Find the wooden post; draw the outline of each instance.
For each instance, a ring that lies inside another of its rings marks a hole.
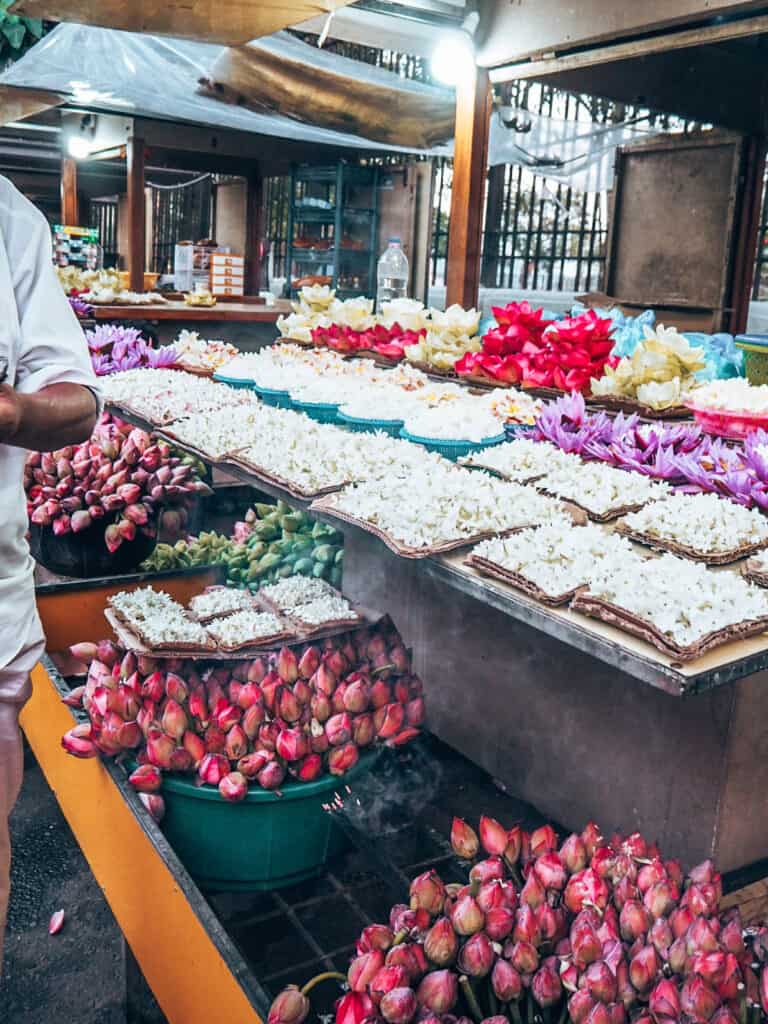
[[[245,295],[258,295],[260,288],[261,266],[260,248],[262,239],[264,190],[262,177],[260,171],[256,168],[247,176],[246,213],[245,270]]]
[[[470,79],[458,85],[456,91],[456,124],[454,148],[452,190],[446,282],[446,306],[456,302],[468,309],[478,302],[485,180],[487,167],[487,154],[492,94],[487,71],[476,67],[475,73]]]
[[[736,228],[734,233],[733,270],[731,289],[731,311],[724,328],[733,334],[746,332],[755,270],[755,256],[760,223],[764,173],[766,161],[766,138],[762,136],[752,136],[745,139],[738,199]]]
[[[127,145],[127,185],[128,239],[127,268],[129,275],[129,289],[136,292],[144,292],[144,280],[146,237],[145,174],[145,146],[142,138],[131,138]]]
[[[60,187],[61,203],[61,217],[63,225],[74,226],[79,225],[79,207],[77,185],[77,163],[73,158],[64,156],[61,163],[61,183]]]

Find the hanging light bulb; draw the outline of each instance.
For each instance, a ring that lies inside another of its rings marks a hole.
[[[460,28],[446,31],[440,37],[431,58],[431,72],[433,77],[442,84],[449,86],[455,86],[468,78],[475,72],[475,52],[474,37],[479,21],[479,13],[473,10],[464,20]]]

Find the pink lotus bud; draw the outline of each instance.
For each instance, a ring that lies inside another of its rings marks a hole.
[[[687,964],[688,954],[685,939],[681,937],[675,940],[670,946],[668,951],[667,958],[671,968],[674,973],[683,973]]]
[[[166,702],[161,721],[162,729],[168,735],[173,737],[178,740],[182,738],[189,725],[185,711],[177,701],[170,699]]]
[[[302,994],[296,986],[287,986],[276,998],[269,1009],[268,1018],[268,1024],[303,1024],[310,1012],[310,1003],[308,998]],[[349,1021],[345,1024],[361,1024],[365,1018],[361,1017],[359,1021]]]
[[[310,703],[310,707],[313,718],[322,724],[328,721],[332,713],[331,701],[327,696],[321,693],[313,693]]]
[[[534,870],[530,872],[526,881],[520,893],[520,898],[521,904],[525,904],[535,909],[543,903],[546,897],[546,893],[544,887],[537,876],[534,864]]]
[[[410,889],[410,907],[414,910],[421,908],[427,911],[432,917],[441,913],[446,897],[446,890],[443,882],[434,870],[430,870],[420,875],[411,882]]]
[[[643,904],[635,900],[630,900],[623,905],[620,916],[620,929],[622,938],[631,943],[638,938],[645,935],[651,924],[650,916]]]
[[[556,958],[550,956],[542,965],[533,977],[531,983],[531,993],[535,1002],[540,1006],[544,1008],[555,1005],[562,997],[562,987],[559,975]]]
[[[644,895],[643,900],[645,906],[653,918],[667,916],[674,907],[679,896],[679,893],[674,885],[667,879],[653,884]]]
[[[224,799],[230,802],[239,802],[243,800],[247,794],[248,788],[248,784],[246,779],[238,770],[227,774],[221,779],[218,785],[219,792]]]
[[[176,745],[174,739],[159,730],[151,730],[147,738],[147,752],[150,763],[160,768],[169,768],[172,755]]]
[[[303,758],[292,770],[295,777],[298,781],[305,782],[310,782],[319,778],[323,771],[323,764],[321,756],[317,754],[310,753]]]
[[[398,988],[407,987],[409,978],[408,973],[404,968],[398,965],[382,966],[369,984],[369,993],[374,1003],[378,1005],[381,999],[386,993]]]
[[[373,683],[369,692],[369,697],[371,705],[375,710],[383,707],[392,702],[392,687],[385,679],[377,678]]]
[[[690,870],[688,877],[693,884],[701,884],[713,882],[717,876],[717,872],[714,863],[711,859],[707,859],[702,862]]]
[[[415,993],[410,987],[403,986],[392,989],[383,995],[379,1006],[379,1010],[387,1024],[408,1024],[414,1017],[418,1007]]]
[[[704,918],[698,917],[691,924],[685,936],[687,950],[690,955],[700,952],[712,952],[719,949],[719,943],[712,923]]]
[[[501,856],[505,851],[508,844],[508,836],[507,832],[499,822],[492,818],[487,816],[481,816],[479,826],[480,842],[486,852],[491,856]]]
[[[631,960],[629,966],[629,975],[632,985],[639,993],[643,994],[649,991],[655,983],[661,967],[660,961],[657,953],[653,946],[644,946]]]
[[[106,544],[110,553],[114,553],[119,548],[123,541],[123,538],[117,525],[118,524],[111,524],[106,528],[104,536]]]
[[[245,755],[237,762],[237,770],[241,773],[249,780],[255,780],[262,769],[273,759],[273,755],[269,752],[265,751],[256,751]]]
[[[264,661],[262,658],[258,657],[250,663],[247,674],[247,682],[260,684],[267,674],[267,669]]]
[[[616,863],[617,855],[613,848],[606,846],[597,849],[592,857],[590,865],[591,869],[602,879],[606,879],[612,876]]]
[[[412,985],[416,984],[428,969],[428,963],[422,946],[415,943],[404,942],[390,948],[386,955],[386,964],[391,965],[399,965],[405,969]]]
[[[136,534],[136,527],[134,523],[127,519],[121,518],[117,524],[118,531],[123,540],[128,541],[134,541]]]
[[[680,999],[677,987],[672,980],[664,979],[657,984],[651,993],[649,999],[649,1010],[657,1020],[668,1019],[674,1021],[679,1019],[681,1011]]]
[[[517,904],[517,892],[512,884],[495,879],[480,885],[476,898],[480,909],[487,914],[491,909],[502,907],[515,911]]]
[[[719,939],[720,943],[725,950],[737,956],[741,956],[745,948],[743,938],[742,924],[740,918],[728,921],[723,927],[720,932]]]
[[[204,739],[207,753],[220,754],[224,752],[226,744],[226,733],[216,726],[211,725],[205,730]]]
[[[61,514],[58,518],[54,519],[52,525],[54,536],[61,536],[70,532],[70,517],[65,514]]]
[[[370,688],[365,678],[359,678],[348,685],[344,693],[343,700],[344,709],[352,714],[358,714],[367,710],[369,706],[370,702],[369,692]]]
[[[365,747],[370,745],[373,741],[375,736],[372,716],[369,714],[361,714],[353,718],[352,723],[352,738],[354,743],[359,747]]]
[[[520,999],[522,992],[522,979],[520,975],[506,960],[498,959],[494,965],[491,978],[493,991],[497,999],[504,1003]]]
[[[328,768],[331,775],[343,775],[353,767],[359,761],[359,753],[355,744],[350,742],[339,747],[335,747],[328,753]]]
[[[564,904],[574,913],[578,913],[585,906],[594,906],[600,909],[604,909],[608,901],[609,891],[606,882],[595,873],[590,867],[570,877],[566,887],[564,897]]]
[[[188,700],[189,693],[189,689],[186,683],[180,676],[173,672],[169,672],[166,677],[165,684],[166,695],[173,700],[181,704]]]
[[[456,975],[449,970],[445,969],[428,973],[422,980],[417,991],[417,999],[420,1006],[440,1015],[447,1013],[454,1007],[458,996],[458,980]]]
[[[242,716],[241,710],[233,705],[226,703],[215,715],[216,725],[226,733],[234,725],[239,724]]]
[[[374,722],[374,727],[379,738],[385,740],[395,736],[401,729],[404,722],[405,714],[403,706],[398,703],[390,703],[381,708],[376,709],[373,716]]]
[[[586,1024],[611,1024],[611,1013],[609,1007],[605,1004],[601,1003],[597,1003],[592,1009],[586,1019]]]
[[[286,722],[293,723],[298,721],[301,716],[302,708],[294,694],[287,685],[281,688],[276,700],[276,713],[279,718]]]
[[[103,717],[110,711],[115,710],[117,701],[117,694],[115,689],[111,689],[105,686],[97,686],[93,691],[90,698],[92,707],[99,716]]]
[[[85,692],[85,686],[78,686],[71,690],[66,696],[62,698],[62,703],[63,703],[70,707],[79,708],[83,706],[83,699]]]
[[[662,862],[658,859],[654,859],[650,864],[643,865],[638,872],[637,885],[640,891],[644,894],[656,883],[667,879],[667,872]]]
[[[298,663],[298,673],[299,677],[306,680],[310,680],[320,665],[320,651],[318,647],[313,645],[308,647],[303,653]]]
[[[721,1006],[715,1013],[711,1019],[711,1024],[738,1024],[738,1019],[735,1014],[730,1011],[727,1007]]]
[[[575,963],[566,959],[562,959],[560,965],[560,978],[561,984],[567,993],[572,993],[577,991],[580,974],[579,970]]]
[[[143,805],[155,822],[159,824],[162,820],[165,814],[165,803],[162,796],[156,793],[151,793],[139,792],[138,796]]]
[[[641,895],[636,885],[632,882],[628,876],[624,876],[620,880],[614,887],[613,898],[613,902],[616,908],[620,911],[624,908],[625,904],[631,901],[639,901]]]
[[[514,911],[507,907],[493,907],[486,913],[485,920],[485,929],[486,933],[491,940],[499,942],[502,941],[510,935],[513,929],[515,922],[515,916]],[[554,913],[553,908],[546,908],[549,909]]]
[[[692,884],[686,890],[681,901],[681,906],[689,907],[695,915],[707,916],[716,913],[720,897],[717,888],[713,885],[706,882],[700,885]]]
[[[98,756],[98,751],[91,737],[91,723],[84,723],[69,730],[62,736],[61,744],[67,753],[79,758],[86,759]]]
[[[276,747],[276,741],[280,731],[280,727],[278,723],[274,722],[264,723],[259,727],[258,737],[256,743],[259,748],[271,751],[275,751]]]
[[[276,751],[280,757],[289,762],[300,760],[309,753],[309,744],[306,734],[300,729],[282,729],[277,737],[276,746]]]
[[[292,684],[298,679],[298,663],[294,653],[290,648],[283,646],[280,651],[277,660],[276,669],[278,674],[285,683]]]
[[[470,882],[474,882],[480,885],[486,882],[494,880],[502,880],[505,876],[505,872],[504,865],[501,859],[497,857],[492,857],[478,862],[471,868],[469,876]]]
[[[694,915],[690,909],[678,907],[669,915],[669,922],[676,939],[685,936],[690,926],[694,920]]]
[[[373,924],[363,929],[357,944],[357,952],[360,954],[374,950],[381,950],[385,952],[391,948],[394,940],[393,930],[387,926],[382,924]]]
[[[232,761],[237,761],[247,753],[248,747],[248,738],[240,725],[236,724],[230,728],[226,735],[225,750],[225,755]]]
[[[87,510],[80,510],[72,512],[70,522],[73,533],[78,533],[90,526],[92,520]]]
[[[329,741],[330,745],[336,747],[346,743],[351,739],[352,733],[352,725],[349,713],[345,713],[333,715],[325,724],[325,733]]]
[[[260,726],[264,723],[265,711],[263,704],[253,704],[245,711],[241,722],[242,728],[249,740],[254,741],[258,734]]]
[[[141,696],[156,703],[161,700],[165,692],[164,676],[161,672],[155,671],[144,678],[141,684],[140,689]]]
[[[125,750],[131,750],[136,748],[142,743],[143,737],[141,729],[136,720],[128,722],[123,721],[117,733],[117,739],[120,746]]]
[[[430,962],[440,967],[446,967],[455,960],[459,946],[458,938],[448,918],[442,917],[437,919],[425,936],[424,945],[424,951]]]
[[[542,854],[557,850],[557,835],[554,829],[549,825],[544,825],[537,829],[531,834],[530,841],[530,852],[532,857],[539,858]]]
[[[347,978],[350,989],[356,992],[365,992],[379,971],[384,965],[384,953],[380,950],[372,950],[353,959],[348,970]]]
[[[718,988],[722,983],[725,977],[727,962],[727,955],[720,951],[705,953],[699,953],[690,958],[689,973],[697,974],[714,988]]]
[[[298,679],[293,687],[293,695],[302,709],[309,707],[312,695],[311,689],[306,681]]]
[[[244,711],[248,710],[251,706],[258,706],[263,708],[263,696],[260,688],[257,683],[249,682],[245,682],[240,688],[237,694],[237,699],[232,701]]]
[[[496,957],[490,940],[484,932],[478,932],[469,938],[461,948],[458,957],[458,967],[465,975],[478,978],[485,977],[491,970]]]
[[[350,992],[340,998],[335,1005],[335,1024],[365,1024],[375,1018],[376,1010],[372,1001],[366,993]],[[268,1024],[284,1024],[277,1020],[273,1021],[269,1019]],[[291,1020],[288,1024],[295,1024]]]
[[[580,835],[573,833],[564,842],[559,851],[560,859],[570,874],[574,874],[584,869],[589,861],[585,844]]]
[[[586,989],[581,989],[573,994],[568,1001],[568,1012],[570,1021],[574,1024],[585,1024],[595,1006],[600,1004],[596,1004],[589,993]]]
[[[517,972],[524,976],[533,974],[539,966],[539,955],[535,946],[529,942],[523,941],[507,942],[504,947],[504,955]]]
[[[258,774],[257,781],[262,788],[269,790],[275,790],[281,785],[285,778],[285,770],[283,766],[276,761],[271,761],[264,766]]]
[[[450,921],[458,935],[467,936],[472,935],[482,930],[485,923],[485,917],[476,900],[470,893],[465,893],[456,900],[449,910]]]
[[[597,1001],[608,1004],[615,1001],[617,997],[617,987],[616,978],[606,963],[602,960],[591,963],[585,970],[584,979],[585,985],[591,996]]]
[[[554,944],[567,934],[567,919],[565,909],[560,906],[554,907],[545,902],[534,910],[542,941],[549,941]]]
[[[534,872],[545,889],[561,890],[565,887],[568,875],[558,853],[553,851],[544,854],[537,859],[534,864]]]
[[[668,955],[668,951],[674,940],[674,936],[667,920],[663,918],[659,918],[654,922],[648,934],[648,940],[654,947],[662,960],[666,960]]]
[[[325,661],[320,666],[312,678],[311,683],[318,692],[324,694],[329,697],[333,695],[338,683],[337,677]]]
[[[708,1022],[720,1004],[720,999],[714,990],[700,977],[694,976],[686,978],[680,993],[680,1005],[682,1010],[693,1022]]]
[[[198,768],[198,776],[206,783],[213,786],[218,786],[220,782],[229,772],[229,762],[224,756],[217,754],[206,754],[201,761]]]
[[[184,749],[189,753],[195,766],[197,766],[206,753],[206,749],[205,744],[202,738],[192,731],[188,730],[184,734],[182,741]]]

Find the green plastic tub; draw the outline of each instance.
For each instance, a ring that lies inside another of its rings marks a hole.
[[[737,335],[735,339],[735,346],[744,352],[744,369],[745,375],[750,384],[758,386],[768,384],[768,336],[753,334]]]
[[[312,783],[285,782],[280,791],[282,795],[252,787],[243,802],[235,803],[226,802],[214,787],[195,785],[193,776],[164,775],[162,793],[167,808],[161,829],[187,869],[202,888],[232,891],[270,890],[292,885],[320,873],[326,861],[346,848],[346,837],[322,805],[328,803],[333,793],[365,775],[376,761],[378,750],[364,753],[355,767],[341,777],[327,775]]]

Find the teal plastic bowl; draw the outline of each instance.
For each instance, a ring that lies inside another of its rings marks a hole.
[[[215,372],[213,376],[214,381],[223,383],[235,389],[253,389],[253,381],[248,379],[226,377],[226,375],[222,375]]]
[[[404,420],[387,420],[365,419],[356,417],[352,417],[339,411],[338,416],[338,420],[339,424],[354,432],[375,432],[380,431],[393,437],[399,437],[404,424]]]
[[[229,891],[264,891],[288,886],[321,873],[325,861],[346,849],[346,837],[329,813],[322,809],[334,792],[364,776],[376,761],[379,751],[371,750],[363,754],[355,767],[342,776],[325,776],[312,783],[286,782],[280,789],[281,795],[252,786],[243,802],[233,803],[224,800],[215,787],[194,785],[194,776],[164,774],[162,792],[166,808],[161,829],[189,872],[202,888]]]
[[[471,453],[505,441],[506,437],[504,433],[485,439],[480,442],[475,442],[460,440],[444,440],[429,438],[424,438],[410,434],[404,427],[400,432],[400,437],[423,446],[429,451],[437,453],[452,461]]]
[[[320,423],[335,424],[338,422],[339,410],[339,403],[333,403],[303,402],[292,399],[294,409],[304,413],[311,418]]]
[[[251,386],[264,403],[271,406],[279,408],[290,409],[293,407],[293,403],[287,390],[265,388],[253,383]]]

